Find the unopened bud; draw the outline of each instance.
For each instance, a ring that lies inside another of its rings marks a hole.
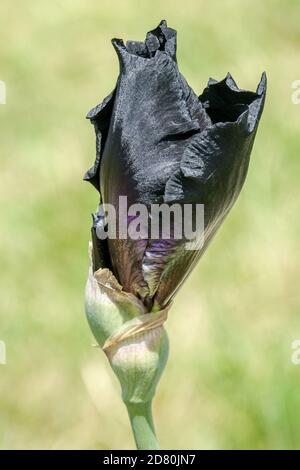
[[[110,270],[106,268],[95,271],[90,267],[86,289],[85,306],[88,322],[97,341],[106,354],[111,365],[120,382],[122,390],[122,398],[126,404],[135,404],[151,402],[158,382],[166,363],[168,355],[168,339],[163,324],[167,317],[167,309],[154,313],[147,313],[142,302],[132,294],[123,292],[122,288]]]

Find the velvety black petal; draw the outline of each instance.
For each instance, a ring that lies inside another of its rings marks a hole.
[[[115,91],[114,91],[104,99],[102,103],[99,104],[94,108],[87,114],[87,118],[90,119],[94,126],[96,135],[96,157],[94,165],[87,171],[84,177],[84,180],[90,181],[95,187],[100,192],[100,182],[99,177],[100,163],[105,143],[107,136],[110,123],[111,115],[114,101]]]
[[[144,42],[134,41],[127,41],[126,44],[126,48],[129,53],[146,58],[149,57],[149,53],[147,47]]]
[[[103,217],[98,213],[92,214],[93,222],[91,230],[92,248],[93,246],[92,254],[92,258],[93,272],[97,271],[100,268],[107,268],[112,270],[112,267],[109,252],[108,243],[107,239],[101,240],[97,235],[96,228],[100,226],[105,226],[105,221]]]
[[[120,72],[109,130],[102,158],[100,174],[101,186],[101,194],[105,203],[109,203],[118,208],[119,195],[127,195],[129,205],[136,203],[150,204],[163,202],[166,183],[174,172],[178,171],[184,150],[195,134],[200,132],[211,123],[197,97],[180,74],[171,54],[164,49],[173,35],[164,42],[156,31],[163,50],[158,48],[153,58],[147,58],[128,52],[122,41],[115,39],[113,43],[118,53],[120,61]],[[141,265],[148,240],[142,240],[138,243],[131,240],[109,240],[110,253],[115,272],[124,288],[145,297]],[[129,276],[129,271],[134,266],[135,270]],[[136,289],[137,284],[141,286],[141,291]],[[149,41],[145,43],[149,49]],[[143,50],[139,44],[138,49]]]
[[[151,57],[155,54],[157,50],[164,51],[168,53],[172,59],[176,61],[176,32],[173,28],[168,28],[165,20],[162,20],[158,27],[148,33],[146,39],[145,43],[150,57]]]
[[[156,302],[160,305],[167,304],[205,250],[237,198],[244,183],[248,168],[250,155],[260,117],[263,109],[266,87],[266,78],[264,74],[256,92],[252,94],[252,100],[244,111],[235,122],[217,123],[207,128],[201,133],[195,136],[184,152],[179,171],[172,176],[167,183],[164,200],[168,203],[180,202],[185,203],[204,204],[205,228],[203,249],[195,251],[184,250],[183,243],[178,243],[165,264],[157,267],[162,273],[159,281]],[[152,270],[156,271],[153,263]],[[144,263],[149,263],[146,258]],[[151,246],[147,249],[151,252]]]
[[[133,41],[127,41],[126,46],[126,50],[131,54],[146,58],[151,58],[155,55],[158,50],[168,53],[171,58],[176,62],[176,31],[173,29],[168,27],[166,21],[162,20],[158,27],[151,31],[147,33],[146,37],[145,42]]]
[[[199,98],[205,108],[213,123],[222,122],[235,122],[241,114],[248,109],[249,105],[258,98],[258,94],[253,92],[239,89],[229,72],[225,78],[219,82],[213,79],[210,79],[207,87]]]

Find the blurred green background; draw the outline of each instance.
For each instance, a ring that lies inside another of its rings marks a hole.
[[[0,339],[7,343],[7,365],[0,365],[0,447],[5,449],[28,448],[80,448],[119,449],[134,448],[125,408],[119,397],[119,385],[108,367],[105,356],[96,348],[83,311],[83,296],[87,272],[87,245],[89,238],[90,214],[97,206],[97,194],[89,184],[82,182],[83,173],[94,162],[94,130],[85,117],[85,113],[112,90],[118,73],[118,62],[110,41],[113,36],[139,40],[163,18],[178,31],[178,62],[182,72],[196,92],[201,93],[210,75],[221,80],[229,70],[242,88],[255,89],[263,69],[267,72],[269,84],[266,105],[254,148],[247,182],[235,207],[202,260],[178,295],[167,324],[170,340],[170,355],[168,365],[158,389],[154,409],[157,431],[162,449],[300,448],[300,367],[291,363],[291,341],[300,338],[299,196],[300,154],[299,136],[300,106],[291,104],[292,82],[300,77],[300,2],[289,0],[160,1],[122,0],[47,0],[2,0],[0,10],[0,77],[7,85],[7,104],[0,107],[1,165],[1,280]]]

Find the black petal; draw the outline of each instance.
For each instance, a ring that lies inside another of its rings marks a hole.
[[[176,61],[176,32],[174,29],[168,28],[165,20],[162,20],[158,27],[148,33],[146,39],[145,43],[148,51],[149,57],[151,57],[155,54],[157,50],[164,51],[168,53],[172,59]]]
[[[96,135],[96,157],[94,165],[88,170],[84,176],[84,180],[89,181],[93,184],[98,191],[100,191],[100,184],[99,177],[100,163],[106,140],[110,123],[111,115],[112,112],[115,94],[115,90],[104,99],[102,103],[99,104],[94,108],[87,114],[87,119],[90,119],[94,126]]]
[[[98,213],[92,214],[93,222],[91,230],[92,248],[93,246],[92,254],[92,258],[93,272],[97,271],[100,268],[107,268],[112,270],[112,267],[109,252],[108,243],[107,239],[103,240],[98,237],[96,231],[98,226],[105,223],[103,217]]]
[[[168,43],[173,37],[171,33],[165,42],[157,31],[154,35],[161,44],[152,58],[145,58],[140,55],[129,53],[121,40],[114,40],[113,44],[119,54],[121,70],[117,86],[114,106],[100,170],[101,192],[104,202],[118,207],[119,195],[128,196],[128,205],[135,203],[143,203],[147,205],[163,201],[166,182],[179,168],[184,150],[195,134],[201,131],[211,123],[197,97],[180,74],[169,48],[167,53],[165,49]],[[130,290],[144,298],[147,294],[147,284],[143,279],[142,262],[147,243],[147,239],[136,242],[129,240],[109,240],[110,253],[115,273],[126,291]],[[142,51],[140,44],[137,50]],[[146,46],[150,47],[146,38]]]
[[[127,41],[126,46],[126,50],[131,54],[146,58],[150,58],[154,56],[158,50],[168,53],[171,58],[176,62],[176,32],[174,29],[167,27],[167,24],[165,20],[162,20],[158,27],[151,31],[147,33],[145,42],[133,41]]]
[[[213,79],[209,80],[208,85],[200,96],[199,99],[204,106],[213,123],[222,122],[235,122],[244,111],[246,111],[253,101],[259,97],[258,93],[256,93],[239,89],[229,72],[225,78],[219,82]]]
[[[169,301],[205,250],[236,200],[244,183],[248,168],[250,156],[257,128],[264,104],[266,88],[266,78],[264,73],[255,95],[253,92],[252,101],[235,122],[217,123],[207,128],[201,133],[195,136],[184,152],[180,168],[167,182],[164,201],[168,203],[180,202],[181,204],[185,203],[204,204],[205,228],[203,249],[196,251],[190,251],[184,250],[183,243],[178,243],[163,268],[156,296],[156,302],[161,306]]]

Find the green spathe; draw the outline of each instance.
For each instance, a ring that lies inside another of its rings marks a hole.
[[[168,355],[168,339],[163,324],[167,317],[168,308],[157,312],[147,312],[142,302],[132,294],[124,292],[112,272],[108,269],[99,269],[94,272],[91,264],[86,288],[85,309],[90,327],[99,345],[104,351],[121,385],[123,400],[127,408],[137,446],[140,449],[157,449],[158,445],[155,434],[152,417],[151,406],[158,382],[166,364]]]

